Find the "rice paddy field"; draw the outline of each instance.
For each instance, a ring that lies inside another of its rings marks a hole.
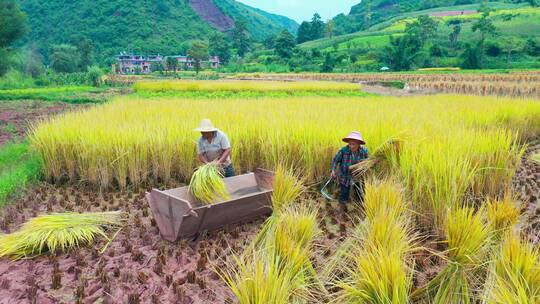
[[[0,227],[6,235],[0,236],[0,301],[23,303],[322,303],[535,303],[540,301],[540,166],[540,100],[532,94],[491,96],[452,94],[400,97],[387,97],[362,94],[359,84],[309,81],[288,82],[226,80],[222,81],[145,81],[134,84],[134,94],[115,97],[110,101],[64,113],[33,123],[28,132],[28,149],[40,160],[41,182],[27,190],[24,196],[3,208]],[[196,155],[197,132],[193,131],[203,118],[208,118],[231,139],[233,168],[239,174],[262,168],[276,171],[271,216],[172,243],[162,240],[144,193],[152,188],[167,189],[188,184],[197,170],[196,180],[210,198]],[[91,234],[80,233],[81,243],[59,234],[51,252],[34,257],[8,254],[5,245],[25,222],[41,215],[64,212],[93,212],[121,212],[122,219]],[[330,176],[330,162],[339,148],[345,145],[340,139],[353,130],[361,131],[371,155],[361,171],[365,194],[363,202],[351,202],[344,211],[337,203],[324,200],[318,191]],[[208,92],[219,92],[223,98],[209,97]]]

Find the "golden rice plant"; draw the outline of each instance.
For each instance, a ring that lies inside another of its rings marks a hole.
[[[268,219],[264,227],[254,241],[243,254],[234,257],[225,271],[218,271],[225,282],[231,289],[241,303],[290,303],[311,297],[312,290],[320,287],[311,261],[313,241],[319,232],[317,222],[317,211],[303,204],[295,204],[281,210]]]
[[[303,180],[293,169],[289,169],[284,165],[280,164],[276,169],[274,178],[272,198],[271,199],[274,212],[284,209],[292,203],[298,200],[301,194],[305,191],[305,187],[303,184]]]
[[[331,259],[323,272],[323,277],[331,278],[336,286],[342,290],[336,295],[336,302],[341,303],[408,303],[412,286],[413,264],[412,254],[417,248],[417,236],[413,231],[407,205],[404,200],[401,188],[393,181],[369,181],[366,186],[365,205],[366,218],[355,230],[351,236]],[[335,276],[327,276],[330,272]]]
[[[422,297],[428,296],[433,303],[473,303],[478,295],[474,293],[481,285],[479,278],[485,262],[489,257],[491,241],[491,230],[486,220],[486,216],[483,209],[476,211],[470,207],[463,207],[449,210],[444,227],[445,227],[446,242],[448,246],[447,255],[447,265],[440,273],[425,286],[415,291],[413,295],[415,299]]]
[[[330,163],[337,150],[344,145],[340,139],[351,130],[360,130],[371,152],[398,134],[407,134],[407,140],[399,143],[399,156],[394,159],[388,175],[399,175],[404,181],[406,195],[412,199],[414,212],[423,216],[423,224],[441,234],[448,206],[461,206],[473,189],[475,197],[496,197],[497,192],[505,188],[520,152],[515,146],[516,140],[540,131],[540,103],[530,100],[437,95],[405,98],[355,98],[347,97],[325,98],[264,98],[249,100],[197,100],[186,98],[158,98],[151,101],[139,96],[119,97],[110,103],[54,117],[33,127],[30,136],[31,145],[44,161],[44,176],[51,180],[62,180],[66,178],[75,183],[82,182],[104,188],[119,187],[172,179],[188,181],[196,165],[196,146],[194,142],[200,135],[192,131],[202,117],[206,117],[227,134],[232,143],[231,157],[238,172],[253,171],[256,167],[274,168],[281,163],[295,166],[307,183],[319,182],[328,176]],[[343,115],[343,107],[348,109],[347,115]]]
[[[393,255],[379,249],[356,252],[357,256],[353,269],[351,269],[348,280],[338,285],[343,289],[340,296],[336,300],[337,303],[372,303],[376,304],[397,303],[409,303],[409,296],[412,285],[412,271],[408,265],[399,256]]]
[[[540,300],[540,252],[538,248],[522,240],[514,234],[511,233],[507,235],[495,257],[486,285],[484,293],[483,303],[495,304],[512,303],[538,303]]]
[[[10,234],[0,236],[0,257],[9,257],[16,260],[26,258],[30,258],[48,251],[53,253],[67,250],[94,242],[96,238],[101,237],[107,239],[107,230],[114,227],[119,227],[122,223],[123,213],[116,211],[114,212],[90,213],[61,213],[39,216],[28,221],[18,230]]]
[[[359,84],[338,82],[294,82],[272,81],[237,81],[231,80],[209,81],[199,81],[180,80],[176,81],[163,81],[137,82],[134,86],[134,90],[138,92],[142,91],[163,92],[186,91],[204,91],[208,92],[225,91],[240,92],[244,91],[265,92],[274,92],[278,91],[293,92],[297,91],[308,92],[330,91],[339,92],[358,91],[360,88]]]
[[[219,165],[211,162],[201,166],[194,172],[189,184],[189,190],[196,199],[203,203],[210,204],[215,202],[219,199],[226,200],[230,197],[227,191]]]
[[[511,230],[513,226],[517,224],[520,214],[520,210],[517,204],[510,195],[506,195],[502,200],[488,200],[486,205],[487,217],[490,224],[496,236],[500,239],[507,231]]]

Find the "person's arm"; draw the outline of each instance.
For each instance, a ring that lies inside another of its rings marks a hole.
[[[230,156],[231,152],[231,145],[229,140],[227,136],[223,133],[222,134],[222,138],[220,144],[223,151],[222,155],[221,156],[218,160],[218,163],[221,164],[225,163],[228,157]]]
[[[218,161],[219,164],[221,164],[225,163],[231,152],[231,151],[230,147],[229,149],[224,150],[221,156]]]
[[[341,164],[343,154],[342,153],[340,149],[335,156],[332,161],[331,168],[331,176],[334,177],[337,175],[336,172],[337,168],[339,164],[340,162]]]
[[[198,154],[197,157],[198,155],[198,160],[204,164],[207,164],[209,162],[203,154]]]
[[[207,164],[209,162],[206,158],[203,153],[204,153],[203,150],[201,140],[200,138],[199,141],[197,143],[197,156],[198,160],[204,164]]]

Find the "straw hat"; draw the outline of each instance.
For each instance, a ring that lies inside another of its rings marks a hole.
[[[365,142],[360,132],[356,131],[352,131],[351,133],[342,139],[342,141],[347,142],[348,144],[349,140],[356,140],[360,142],[361,144],[365,144]]]
[[[194,131],[203,132],[213,132],[218,130],[216,127],[215,128],[210,120],[211,119],[202,119],[198,128],[194,129]]]

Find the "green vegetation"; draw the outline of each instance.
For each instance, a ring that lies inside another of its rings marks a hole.
[[[24,42],[31,42],[37,46],[45,61],[49,63],[51,51],[55,45],[66,43],[76,46],[83,40],[87,39],[97,55],[97,62],[109,64],[120,51],[131,51],[143,53],[178,54],[186,54],[191,40],[206,39],[218,31],[207,22],[201,19],[191,7],[189,1],[165,0],[150,2],[138,0],[134,1],[120,0],[111,2],[103,0],[68,2],[57,0],[44,2],[37,0],[19,0],[22,9],[28,16],[30,31]],[[213,2],[222,10],[220,11],[236,20],[244,20],[250,36],[261,41],[268,36],[280,32],[284,27],[295,33],[297,25],[293,20],[261,11],[231,0]]]
[[[326,39],[319,29],[312,33],[313,24],[318,24],[316,15],[312,21],[302,23],[298,31],[297,41],[302,43],[292,49],[292,57],[283,56],[282,48],[275,44],[275,40],[265,45],[268,50],[258,50],[248,54],[243,65],[229,65],[223,71],[236,72],[367,72],[379,71],[385,66],[394,71],[412,70],[423,68],[506,69],[540,69],[540,25],[537,21],[540,17],[540,7],[533,7],[525,3],[490,2],[488,6],[477,4],[437,7],[419,11],[428,2],[393,1],[399,9],[390,19],[377,19],[375,10],[382,1],[372,1],[373,12],[368,27],[353,33],[344,34],[339,30],[338,21],[326,25]],[[429,1],[434,6],[441,6],[443,2]],[[323,22],[317,28],[325,28]],[[355,20],[364,20],[357,15]],[[371,1],[364,1],[362,5],[366,5]],[[390,4],[384,7],[389,10]]]
[[[0,77],[4,75],[9,69],[9,60],[10,52],[9,47],[20,38],[24,35],[27,29],[25,21],[26,21],[26,16],[24,15],[16,4],[14,0],[8,0],[0,2]]]
[[[298,24],[294,21],[286,17],[280,15],[272,14],[256,8],[251,7],[242,3],[232,0],[213,0],[214,4],[223,12],[234,19],[235,21],[242,20],[246,22],[246,29],[254,39],[261,41],[270,36],[276,34],[285,29],[291,32],[296,32],[298,28]]]
[[[87,103],[104,102],[105,98],[101,96],[97,96],[94,94],[104,92],[107,88],[98,88],[86,86],[66,86],[64,87],[57,87],[35,88],[22,89],[0,90],[0,100],[10,100],[35,99],[47,101],[62,101],[72,103]]]
[[[12,143],[4,144],[0,149],[0,206],[6,204],[8,199],[13,196],[17,196],[19,190],[23,189],[29,184],[37,180],[41,171],[41,163],[37,155],[29,151],[28,145],[25,141],[21,143]]]

